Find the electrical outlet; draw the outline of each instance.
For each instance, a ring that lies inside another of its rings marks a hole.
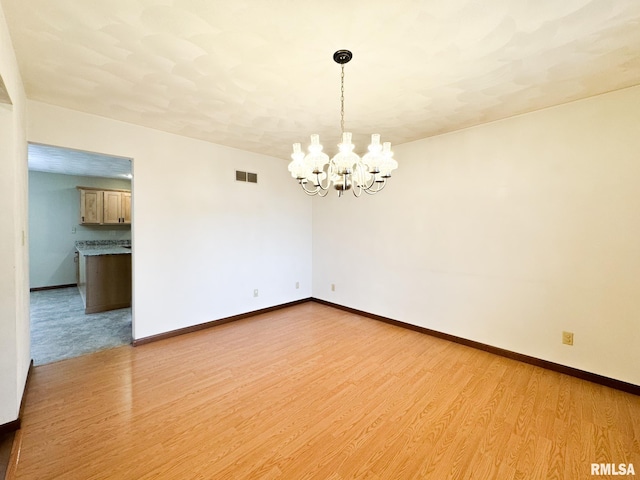
[[[562,334],[562,342],[563,344],[572,346],[573,344],[573,338],[574,336],[573,332],[569,332],[563,331]]]
[[[331,284],[331,291],[335,291],[335,284]]]
[[[296,282],[295,287],[297,289],[299,289],[299,282]]]
[[[254,297],[258,297],[259,292],[258,289],[254,289],[253,294]]]
[[[72,227],[71,232],[72,234],[76,234],[76,227]]]

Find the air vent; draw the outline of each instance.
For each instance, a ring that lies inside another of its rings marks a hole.
[[[236,171],[236,181],[246,182],[251,183],[256,183],[257,185],[257,174],[255,173],[246,172],[240,171]]]

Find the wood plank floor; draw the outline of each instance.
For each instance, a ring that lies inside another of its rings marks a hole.
[[[134,348],[126,346],[38,367],[34,370],[26,399],[16,479],[328,479],[575,479],[590,478],[590,463],[631,463],[640,471],[640,397],[310,302],[244,320]]]

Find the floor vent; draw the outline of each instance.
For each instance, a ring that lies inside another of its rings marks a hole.
[[[255,173],[246,172],[240,171],[236,171],[236,181],[246,182],[251,183],[256,183],[257,185],[257,174]]]

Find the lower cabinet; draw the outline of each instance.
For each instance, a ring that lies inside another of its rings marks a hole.
[[[132,289],[132,281],[131,258],[130,254],[85,255],[79,254],[79,276],[78,287],[85,306],[85,313],[95,313],[122,308],[131,307]]]

